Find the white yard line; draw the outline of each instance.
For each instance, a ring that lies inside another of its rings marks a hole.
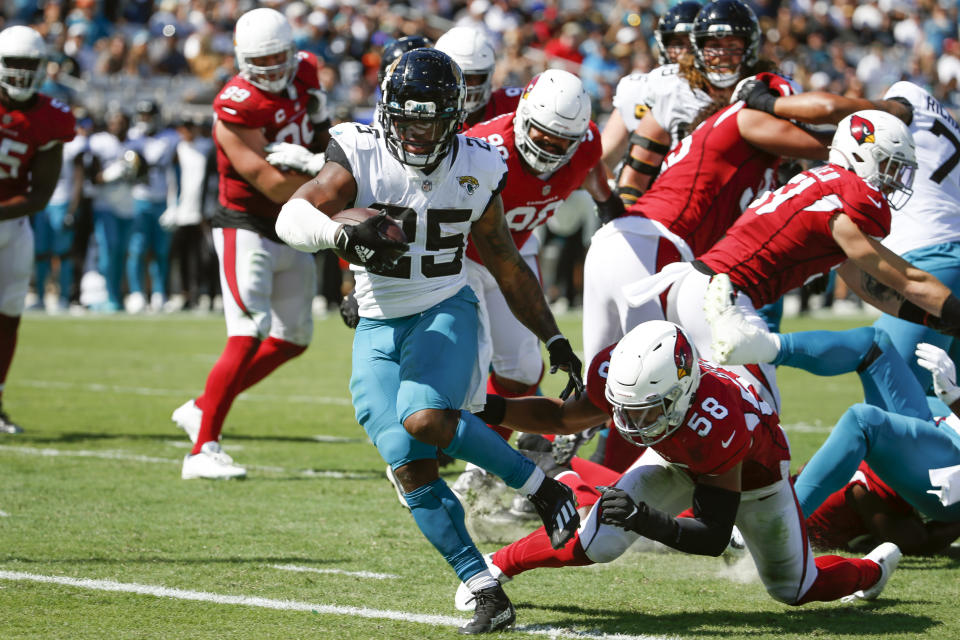
[[[458,627],[467,621],[461,618],[359,607],[332,605],[248,596],[240,596],[172,588],[134,583],[123,583],[109,580],[48,576],[22,572],[0,570],[0,579],[54,584],[99,591],[129,593],[156,597],[254,607],[278,610],[301,611],[330,615],[339,615],[372,619],[383,619],[447,627]],[[594,633],[555,628],[542,625],[518,626],[515,630],[529,634],[551,638],[577,638],[587,640],[668,640],[663,636],[608,634]]]
[[[126,395],[159,396],[186,398],[196,394],[197,390],[168,389],[93,383],[76,383],[72,382],[23,379],[18,379],[15,383],[28,387],[47,389],[68,389],[79,390],[92,393],[110,393]],[[281,395],[250,393],[241,393],[237,398],[241,400],[266,401],[277,401],[312,404],[347,406],[353,406],[350,398],[303,395]]]
[[[134,454],[120,450],[65,450],[49,448],[38,448],[22,446],[0,445],[0,452],[8,452],[23,455],[31,455],[47,457],[78,457],[100,459],[118,460],[165,465],[182,464],[182,458],[163,458]],[[293,470],[281,467],[254,465],[244,465],[247,470],[285,474],[294,474],[309,477],[356,480],[361,479],[370,479],[378,476],[378,472],[359,473],[349,472],[316,470],[310,469],[302,470]]]
[[[400,576],[392,574],[378,573],[362,571],[356,572],[339,569],[325,569],[294,565],[270,565],[271,568],[285,571],[314,573],[323,574],[333,574],[382,580],[399,578]]]

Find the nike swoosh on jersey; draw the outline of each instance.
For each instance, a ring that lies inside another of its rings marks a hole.
[[[735,436],[735,432],[725,441],[721,441],[721,445],[723,448],[727,448],[734,438]]]
[[[873,199],[872,197],[868,196],[866,196],[873,204],[879,208],[881,206],[881,202]]]

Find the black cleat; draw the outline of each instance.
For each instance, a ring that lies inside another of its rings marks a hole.
[[[473,635],[492,632],[504,629],[510,626],[515,622],[516,616],[514,607],[500,585],[496,584],[495,586],[480,590],[475,595],[476,604],[473,619],[465,625],[458,629],[459,633],[467,635]]]
[[[11,420],[7,414],[0,409],[0,433],[9,434],[18,434],[23,432],[22,428]]]
[[[543,522],[553,548],[560,549],[575,535],[580,523],[580,517],[576,509],[576,501],[572,490],[567,486],[551,478],[547,477],[536,492],[527,496],[535,507],[539,516]]]

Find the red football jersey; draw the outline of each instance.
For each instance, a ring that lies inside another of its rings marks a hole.
[[[70,141],[75,136],[75,118],[66,104],[42,94],[37,94],[32,106],[24,109],[7,109],[0,105],[0,199],[4,200],[27,193],[30,186],[31,163],[37,152],[49,149],[53,145]]]
[[[845,213],[867,235],[881,239],[890,232],[891,214],[884,196],[852,171],[830,164],[798,174],[779,190],[766,194],[752,203],[744,214],[723,239],[699,259],[718,273],[728,273],[734,287],[746,293],[757,308],[777,300],[786,292],[801,285],[810,277],[825,272],[846,259],[846,255],[835,241],[828,224],[834,214]]]
[[[768,404],[762,402],[754,390],[744,381],[732,373],[701,360],[699,364],[701,376],[698,387],[682,425],[671,437],[651,447],[666,460],[684,469],[694,479],[701,475],[719,475],[728,471],[739,462],[743,462],[741,480],[743,490],[763,488],[783,478],[783,462],[790,460],[788,441],[779,424],[778,416]],[[613,409],[603,393],[613,345],[599,352],[591,363],[587,375],[587,392],[591,402],[612,416]]]
[[[531,173],[521,164],[520,155],[515,146],[514,123],[515,113],[509,113],[475,125],[466,132],[468,136],[481,139],[496,147],[508,165],[507,184],[501,193],[506,220],[517,248],[522,247],[537,226],[543,225],[570,193],[581,186],[588,173],[600,160],[602,149],[598,127],[591,120],[586,134],[570,160],[545,180]],[[471,239],[467,248],[467,256],[477,262],[483,263]]]
[[[866,462],[861,462],[856,473],[844,487],[830,495],[806,520],[806,526],[810,543],[818,548],[833,549],[845,548],[849,542],[858,537],[870,533],[853,505],[848,493],[851,487],[858,485],[864,487],[867,491],[883,501],[892,512],[897,514],[908,515],[914,512],[913,508],[877,476]]]
[[[314,138],[314,128],[307,114],[308,89],[319,89],[316,57],[312,54],[300,51],[298,55],[299,65],[290,90],[277,94],[265,92],[238,75],[227,83],[214,101],[213,107],[216,117],[222,121],[250,128],[261,128],[268,142],[286,142],[309,147]],[[255,216],[274,222],[282,205],[272,201],[243,178],[232,165],[214,134],[217,151],[217,165],[220,178],[219,202],[224,207],[247,216]]]
[[[778,158],[751,145],[740,136],[736,115],[744,105],[738,102],[717,112],[681,141],[664,159],[661,172],[649,189],[627,211],[627,215],[639,215],[659,222],[685,240],[695,256],[700,256],[720,239],[755,197],[773,187]]]
[[[483,109],[483,115],[478,124],[500,115],[514,112],[516,109],[524,89],[523,87],[505,87],[492,92],[490,99]]]

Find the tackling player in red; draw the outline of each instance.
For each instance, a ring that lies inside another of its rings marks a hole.
[[[34,243],[29,216],[45,208],[54,190],[61,170],[63,145],[74,138],[75,120],[67,105],[37,92],[46,74],[46,46],[40,34],[27,26],[12,26],[0,32],[0,433],[14,434],[23,431],[3,410],[3,388],[14,355],[18,330],[33,267]]]
[[[194,449],[183,459],[182,478],[238,478],[246,473],[220,448],[219,439],[226,415],[237,395],[307,348],[312,336],[311,302],[317,290],[313,257],[288,247],[276,236],[275,223],[282,204],[317,170],[311,150],[322,150],[328,137],[315,57],[295,49],[292,30],[285,17],[271,8],[249,10],[236,22],[235,47],[240,73],[224,86],[213,105],[217,120],[214,129],[220,185],[220,205],[213,219],[215,245],[219,260],[228,338],[225,349],[208,376],[203,395],[180,406],[171,417],[194,440]],[[305,162],[274,162],[299,171],[284,171],[267,162],[265,147],[285,143],[282,153]]]
[[[578,399],[524,398],[506,400],[491,395],[484,411],[486,419],[527,431],[543,433],[573,433],[612,415],[617,430],[645,452],[602,496],[582,523],[577,535],[559,551],[552,548],[542,528],[487,557],[488,564],[501,583],[527,570],[542,567],[579,566],[615,560],[641,535],[687,553],[717,556],[727,547],[735,523],[741,532],[768,593],[778,601],[792,605],[834,600],[850,595],[870,599],[877,598],[899,561],[900,552],[894,543],[883,543],[861,560],[833,556],[813,557],[789,477],[790,449],[776,413],[742,378],[698,358],[696,348],[681,328],[666,321],[650,321],[635,328],[617,344],[602,351],[589,366],[586,395]],[[693,517],[674,517],[693,503]],[[462,588],[457,601],[461,608],[470,604]]]

